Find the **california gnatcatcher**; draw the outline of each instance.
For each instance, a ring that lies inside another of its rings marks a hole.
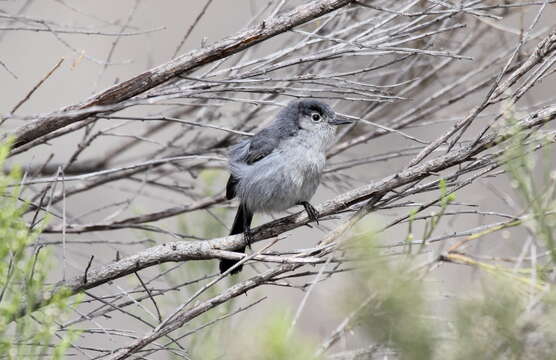
[[[250,227],[254,212],[269,213],[283,211],[296,205],[303,205],[310,220],[318,223],[318,212],[309,202],[317,189],[326,158],[325,154],[327,147],[334,141],[336,125],[351,123],[349,119],[338,119],[332,109],[324,103],[314,100],[300,100],[289,103],[268,126],[253,136],[231,147],[229,158],[230,176],[227,183],[226,194],[227,200],[238,196],[240,203],[229,235],[244,233],[246,243],[250,245]],[[223,259],[220,263],[220,271],[224,272],[235,264],[236,260]],[[242,267],[238,266],[231,273],[241,272]],[[239,250],[245,252],[245,247]]]

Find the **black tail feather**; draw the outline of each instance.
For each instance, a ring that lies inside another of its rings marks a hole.
[[[242,204],[239,205],[230,233],[232,235],[243,233],[250,230],[250,226],[253,218],[253,213],[246,209],[246,207]],[[237,260],[222,259],[219,264],[220,272],[223,273],[238,262]],[[240,272],[242,270],[242,266],[239,266],[230,273],[233,274]],[[245,252],[245,247],[242,248],[235,251],[241,252]]]

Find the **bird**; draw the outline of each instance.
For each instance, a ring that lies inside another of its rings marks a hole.
[[[319,186],[321,175],[325,165],[327,148],[334,142],[337,125],[352,123],[350,119],[344,117],[339,118],[328,104],[313,99],[304,99],[291,101],[281,110],[269,125],[250,137],[232,146],[229,151],[229,166],[230,174],[226,187],[226,197],[229,201],[237,196],[239,204],[229,235],[244,233],[245,245],[251,244],[251,222],[255,213],[272,213],[284,211],[295,206],[303,206],[310,221],[318,222],[319,213],[309,202]],[[222,274],[240,260],[222,259],[218,266]],[[231,275],[242,271],[242,264],[232,270]],[[237,251],[245,252],[245,246]]]

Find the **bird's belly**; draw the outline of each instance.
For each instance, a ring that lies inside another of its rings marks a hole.
[[[274,212],[283,211],[301,202],[310,200],[316,191],[320,181],[320,174],[324,165],[324,156],[307,156],[307,154],[296,154],[278,153],[274,159],[269,157],[249,166],[249,173],[240,180],[239,198],[254,212]]]

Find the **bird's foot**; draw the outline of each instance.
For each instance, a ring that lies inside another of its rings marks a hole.
[[[308,202],[301,202],[300,205],[302,205],[304,207],[308,217],[310,221],[316,222],[318,226],[319,224],[318,218],[319,216],[319,212]]]
[[[253,234],[250,228],[246,228],[244,232],[244,237],[246,244],[249,249],[252,249],[251,246],[252,241],[253,243]]]

